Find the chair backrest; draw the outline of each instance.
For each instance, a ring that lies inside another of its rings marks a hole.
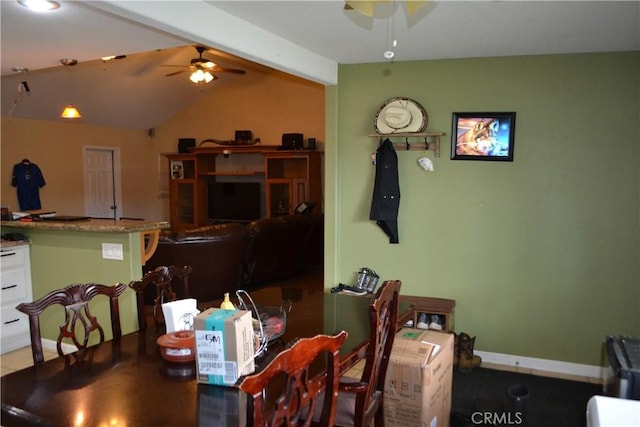
[[[49,307],[56,304],[62,305],[65,309],[65,320],[60,326],[60,330],[57,340],[57,351],[60,356],[64,355],[62,345],[64,339],[70,339],[78,349],[86,348],[92,331],[98,331],[100,342],[104,342],[104,330],[89,310],[89,302],[96,296],[101,295],[108,296],[110,303],[111,323],[113,338],[117,339],[122,336],[120,323],[118,297],[128,288],[126,284],[119,283],[114,286],[108,286],[92,283],[90,284],[72,284],[61,290],[53,291],[33,302],[19,304],[16,309],[28,315],[29,320],[32,350],[34,364],[44,363],[39,317],[42,312]],[[84,335],[80,336],[75,330],[80,327]]]
[[[140,280],[130,282],[128,286],[136,292],[139,330],[143,330],[147,327],[145,307],[145,291],[148,286],[152,284],[155,286],[155,295],[153,303],[153,322],[156,327],[162,323],[159,316],[162,312],[162,304],[168,302],[176,300],[178,296],[173,287],[178,278],[182,285],[181,296],[185,298],[189,297],[189,291],[188,278],[192,271],[192,267],[188,265],[183,266],[160,266],[151,271],[147,272]]]
[[[345,330],[334,336],[322,335],[300,339],[281,352],[259,373],[247,376],[241,380],[239,388],[253,397],[253,426],[307,425],[312,424],[312,416],[317,406],[323,407],[320,424],[324,426],[332,426],[334,422],[339,378],[339,351],[348,335]],[[273,378],[281,374],[285,375],[284,386],[278,391],[272,410],[266,408],[264,391]],[[328,355],[325,375],[314,375],[310,370],[311,363],[324,354]]]
[[[369,345],[365,365],[361,379],[361,383],[369,384],[367,390],[356,395],[355,410],[355,425],[365,425],[364,420],[370,419],[382,404],[382,397],[384,393],[385,377],[396,332],[399,307],[399,296],[401,281],[397,280],[388,280],[383,283],[377,292],[375,298],[369,306],[370,332]]]

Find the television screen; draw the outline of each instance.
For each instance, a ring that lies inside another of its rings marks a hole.
[[[261,184],[258,182],[217,182],[209,184],[208,191],[208,209],[210,221],[251,221],[261,218]]]

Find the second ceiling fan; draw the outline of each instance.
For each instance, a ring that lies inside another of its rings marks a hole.
[[[199,83],[203,81],[207,83],[216,78],[212,73],[224,72],[238,74],[244,74],[247,72],[241,69],[225,68],[219,66],[212,61],[202,56],[206,48],[202,46],[194,46],[199,55],[198,58],[192,58],[189,65],[162,65],[169,67],[181,67],[185,69],[166,74],[167,77],[176,75],[187,71],[191,71],[190,80],[195,83]]]

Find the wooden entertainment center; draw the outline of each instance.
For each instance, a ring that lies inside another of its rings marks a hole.
[[[248,145],[230,145],[215,147],[193,147],[189,153],[175,154],[165,154],[169,161],[170,219],[172,229],[179,230],[192,228],[209,224],[210,218],[209,187],[220,177],[248,177],[255,176],[259,181],[264,181],[266,217],[273,217],[292,214],[297,205],[305,200],[316,204],[316,212],[321,211],[323,203],[321,178],[322,152],[311,150],[280,150],[278,146]],[[263,164],[250,170],[218,170],[217,161],[218,157],[228,158],[232,156],[245,156],[251,154],[260,154],[264,160]]]

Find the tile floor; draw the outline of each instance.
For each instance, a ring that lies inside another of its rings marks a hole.
[[[0,375],[3,376],[14,371],[33,365],[33,360],[30,347],[25,347],[0,355]],[[48,349],[44,349],[44,354],[45,360],[48,360],[57,357],[57,352]]]

